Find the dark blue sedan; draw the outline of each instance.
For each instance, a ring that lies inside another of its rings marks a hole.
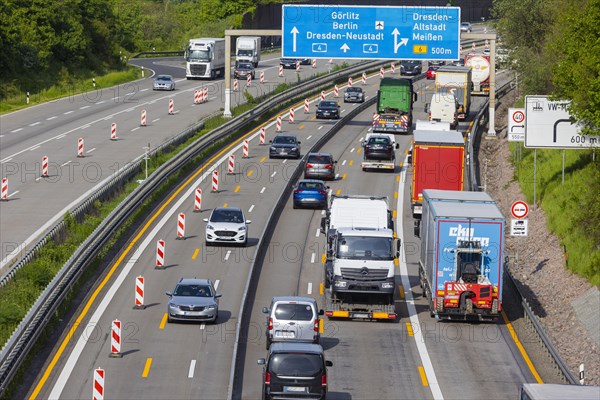
[[[293,209],[303,207],[327,208],[328,195],[327,191],[329,188],[324,182],[320,180],[305,179],[299,181],[294,191],[293,200]]]

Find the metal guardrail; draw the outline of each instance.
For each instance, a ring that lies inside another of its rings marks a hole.
[[[539,342],[545,350],[548,358],[554,365],[557,375],[563,382],[571,384],[577,384],[578,382],[573,375],[548,336],[516,282],[509,269],[509,262],[507,258],[503,266],[505,274],[513,287],[514,291],[519,297],[518,303],[521,305],[525,321],[536,335]],[[480,129],[486,125],[488,115],[489,99],[477,114],[468,137],[469,182],[471,191],[479,191],[481,187],[479,184],[479,175],[477,169],[477,161],[474,149],[478,145],[480,138]],[[512,80],[497,89],[497,98],[499,99],[514,89],[514,84]]]
[[[322,89],[332,81],[378,67],[384,62],[376,61],[359,63],[342,70],[312,79],[275,96],[201,137],[166,164],[162,165],[141,185],[132,192],[96,229],[65,264],[38,298],[23,320],[15,330],[0,352],[0,397],[4,391],[28,352],[71,287],[86,267],[107,242],[113,233],[135,210],[138,204],[148,197],[161,183],[210,146],[242,128],[250,122],[275,108],[311,92]],[[138,158],[128,168],[124,169],[118,179],[123,183],[137,172],[142,159]],[[198,129],[198,124],[175,136],[182,140],[186,132],[188,136]],[[86,199],[86,204],[92,205],[94,200]],[[161,145],[161,150],[174,142]],[[42,245],[34,247],[40,249]]]
[[[176,50],[174,51],[143,51],[131,56],[130,59],[138,58],[141,56],[153,56],[157,57],[172,56],[182,56],[183,58],[185,51],[183,50]]]

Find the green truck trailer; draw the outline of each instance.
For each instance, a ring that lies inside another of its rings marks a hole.
[[[383,78],[380,83],[380,87],[378,93],[377,112],[373,121],[373,132],[396,133],[410,133],[412,129],[412,112],[413,104],[417,99],[417,95],[413,90],[412,80],[408,79],[390,78]]]

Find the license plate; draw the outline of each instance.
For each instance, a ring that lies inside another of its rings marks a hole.
[[[352,315],[354,316],[352,317],[357,318],[369,318],[369,315],[365,313],[356,313]]]
[[[294,332],[286,331],[276,331],[276,337],[282,338],[291,339],[295,338],[295,334]]]
[[[285,392],[306,393],[308,388],[306,387],[287,386],[284,386],[284,392]]]

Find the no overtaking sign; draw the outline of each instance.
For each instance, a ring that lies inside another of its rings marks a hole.
[[[522,201],[517,201],[512,204],[511,208],[511,212],[514,218],[520,219],[524,218],[528,215],[529,209],[528,204]]]

